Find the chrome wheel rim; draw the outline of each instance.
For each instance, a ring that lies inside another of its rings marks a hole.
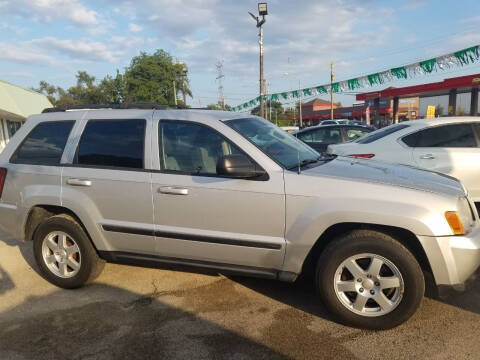
[[[42,254],[43,260],[48,269],[55,275],[62,278],[71,278],[77,274],[81,267],[81,253],[77,244],[73,238],[64,232],[59,231],[55,231],[48,234],[44,239],[42,245]]]
[[[334,278],[334,289],[336,294],[342,305],[354,313],[364,316],[373,317],[382,316],[391,312],[399,305],[402,299],[404,291],[404,283],[402,275],[397,267],[389,260],[379,255],[368,253],[364,253],[352,256],[343,261],[337,269]]]

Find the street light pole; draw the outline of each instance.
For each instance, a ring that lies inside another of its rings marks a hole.
[[[334,119],[333,104],[334,106],[333,99],[333,90],[332,85],[334,80],[333,63],[332,61],[330,64],[331,69],[331,73],[330,92],[330,117],[332,121]]]
[[[178,105],[177,102],[176,88],[176,84],[174,79],[173,81],[173,85],[174,101],[175,105]]]
[[[260,57],[259,61],[260,71],[259,79],[260,87],[259,91],[260,95],[260,116],[264,117],[264,89],[263,85],[264,85],[263,63],[263,28],[261,25],[259,28],[259,37]]]
[[[267,8],[267,3],[258,3],[259,16],[256,16],[249,12],[250,16],[256,21],[256,25],[259,30],[259,37],[260,57],[259,61],[260,71],[259,77],[260,107],[260,116],[265,117],[264,108],[264,85],[263,54],[263,25],[266,21],[265,17],[268,13]],[[262,17],[260,20],[260,16]]]
[[[300,126],[300,130],[303,126],[303,122],[302,105],[302,96],[301,83],[299,79],[299,97],[300,101],[299,102],[299,112]]]

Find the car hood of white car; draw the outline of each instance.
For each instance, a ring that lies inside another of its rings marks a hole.
[[[394,164],[387,163],[370,159],[360,159],[340,156],[324,164],[305,170],[301,172],[306,175],[335,177],[350,180],[355,180],[396,186],[454,196],[465,196],[466,194],[462,184],[455,178],[442,174],[404,165]]]

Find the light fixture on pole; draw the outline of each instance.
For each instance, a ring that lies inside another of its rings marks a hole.
[[[266,21],[265,17],[268,13],[267,8],[267,3],[258,3],[258,10],[259,16],[256,16],[249,12],[250,16],[256,21],[256,25],[259,30],[259,35],[260,57],[260,77],[259,81],[260,85],[260,116],[265,117],[264,110],[264,90],[263,67],[263,25]],[[260,18],[261,15],[261,20]]]

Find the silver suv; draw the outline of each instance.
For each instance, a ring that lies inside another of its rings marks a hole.
[[[105,262],[156,264],[191,266],[293,282],[301,274],[313,269],[316,288],[326,307],[342,321],[353,326],[375,329],[391,328],[407,320],[419,306],[425,290],[424,273],[431,273],[437,286],[460,288],[480,265],[480,229],[477,213],[460,181],[448,176],[398,165],[391,165],[367,159],[323,157],[294,137],[261,118],[224,112],[189,110],[104,109],[100,110],[54,111],[30,117],[0,155],[0,226],[20,240],[32,242],[37,263],[45,279],[62,288],[76,288],[96,278]]]

